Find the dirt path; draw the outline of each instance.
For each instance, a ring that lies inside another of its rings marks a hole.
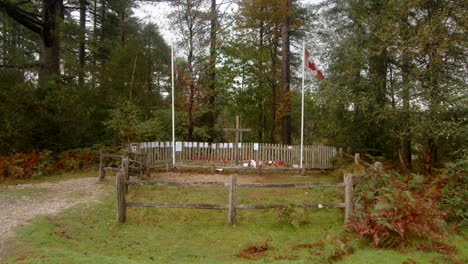
[[[102,191],[102,185],[97,183],[96,177],[88,177],[84,178],[78,178],[63,180],[55,182],[46,182],[34,184],[25,184],[0,187],[0,259],[9,252],[13,245],[6,240],[15,236],[15,229],[24,224],[29,220],[40,215],[44,215],[55,214],[62,210],[73,206],[80,203],[96,201],[98,196]]]

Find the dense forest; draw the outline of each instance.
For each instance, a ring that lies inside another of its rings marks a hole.
[[[417,157],[428,169],[440,160],[460,157],[468,146],[467,118],[468,114],[466,53],[467,25],[466,4],[461,0],[331,0],[310,6],[295,0],[240,0],[231,2],[211,0],[176,0],[171,2],[171,27],[178,36],[176,51],[176,140],[219,142],[232,139],[233,135],[224,133],[223,128],[233,126],[236,114],[241,117],[242,126],[252,128],[252,132],[244,133],[243,140],[247,142],[298,144],[300,137],[300,122],[302,45],[303,41],[325,76],[320,82],[309,75],[306,79],[305,143],[350,147],[356,150],[392,159],[409,169]],[[132,8],[147,2],[125,0],[0,0],[0,154],[26,152],[36,149],[48,149],[56,151],[102,144],[118,145],[123,142],[171,140],[171,49],[156,24],[144,22],[133,15]]]

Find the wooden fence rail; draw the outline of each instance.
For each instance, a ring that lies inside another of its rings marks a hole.
[[[206,142],[176,142],[175,146],[171,142],[144,142],[140,143],[132,143],[127,145],[127,149],[131,152],[144,154],[147,163],[150,168],[160,165],[172,160],[172,149],[175,147],[176,158],[176,162],[205,162],[218,163],[222,162],[226,165],[228,164],[245,163],[251,160],[272,162],[279,166],[283,165],[288,166],[298,166],[300,162],[300,145],[294,145],[271,144],[259,143],[238,143],[237,145],[233,143],[214,143],[210,144]],[[338,155],[337,148],[329,146],[307,145],[304,148],[303,164],[305,168],[312,169],[327,169],[332,168],[331,158]]]
[[[353,179],[351,174],[345,175],[343,183],[316,182],[300,183],[237,183],[237,174],[231,175],[230,182],[187,182],[165,181],[129,181],[124,168],[117,174],[117,221],[123,223],[126,219],[126,207],[144,207],[167,208],[215,209],[220,210],[228,210],[228,223],[235,226],[237,209],[257,209],[280,208],[286,208],[290,205],[284,204],[237,204],[238,195],[237,190],[242,187],[253,188],[298,188],[321,187],[345,187],[345,203],[323,204],[319,203],[313,204],[304,204],[298,205],[298,207],[309,208],[345,208],[345,221],[348,221],[353,209]],[[126,193],[130,185],[145,186],[181,186],[204,187],[229,187],[229,204],[184,203],[164,203],[146,202],[126,201]]]
[[[148,177],[149,175],[149,164],[145,163],[145,159],[141,159],[141,157],[144,157],[144,154],[134,153],[126,151],[123,155],[113,154],[108,154],[104,153],[103,149],[100,149],[99,175],[99,180],[101,181],[105,180],[106,171],[116,172],[120,172],[121,168],[125,168],[129,172],[126,174],[133,173],[141,177],[144,171]],[[107,161],[110,159],[117,159],[115,158],[122,159],[122,163],[120,167],[107,167]],[[130,164],[127,166],[123,166],[124,162],[128,162]],[[133,159],[129,158],[133,156]],[[140,160],[136,159],[140,158]]]

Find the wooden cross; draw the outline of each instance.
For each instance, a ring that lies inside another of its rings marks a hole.
[[[235,149],[234,147],[235,153],[235,161],[237,166],[238,164],[238,158],[239,160],[238,153],[238,147],[239,139],[242,135],[242,132],[247,132],[252,130],[249,128],[240,128],[240,125],[239,116],[236,116],[236,128],[224,128],[224,131],[233,131],[236,133],[235,142]]]

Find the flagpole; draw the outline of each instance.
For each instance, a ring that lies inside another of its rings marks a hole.
[[[303,55],[302,75],[302,90],[301,95],[302,93],[301,104],[301,131],[300,160],[300,166],[301,170],[303,168],[303,164],[304,136],[304,92],[305,72],[305,40],[303,43],[302,55]]]
[[[175,116],[174,97],[174,52],[174,48],[172,43],[171,48],[171,70],[172,94],[172,162],[174,166],[175,164]]]

